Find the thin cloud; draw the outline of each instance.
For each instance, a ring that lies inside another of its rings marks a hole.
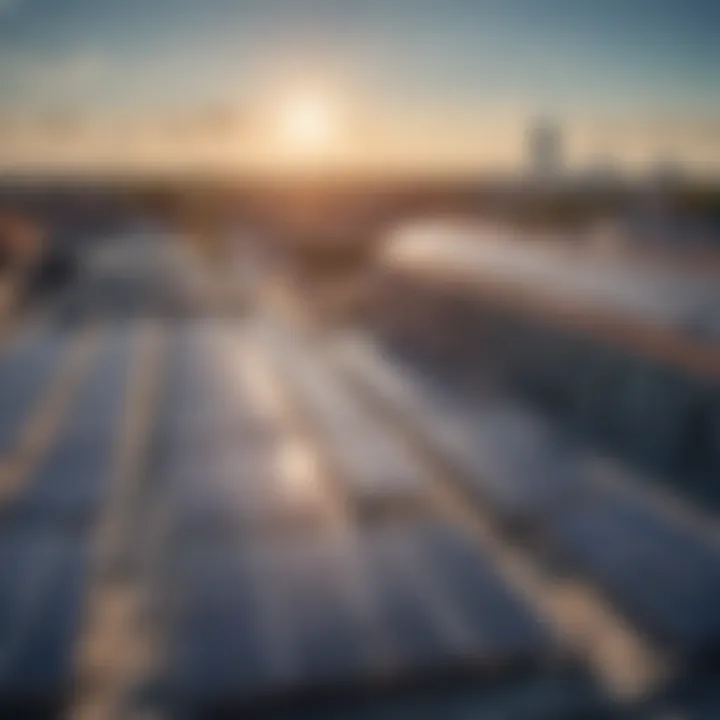
[[[36,54],[25,50],[8,49],[0,52],[0,90],[8,91],[18,100],[20,105],[54,105],[64,102],[73,102],[76,98],[93,92],[102,81],[106,67],[104,57],[94,52],[77,50],[67,53]],[[1,3],[9,0],[0,0]]]

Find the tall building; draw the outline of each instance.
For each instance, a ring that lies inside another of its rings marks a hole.
[[[557,180],[563,173],[563,159],[562,136],[560,128],[549,120],[541,120],[535,122],[530,128],[528,134],[528,151],[529,171],[531,176],[537,179],[548,181]]]

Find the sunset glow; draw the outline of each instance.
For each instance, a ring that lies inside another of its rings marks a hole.
[[[289,152],[305,157],[323,154],[330,148],[337,138],[338,131],[336,109],[328,99],[319,94],[308,93],[290,95],[281,105],[279,117],[279,132],[283,144]]]

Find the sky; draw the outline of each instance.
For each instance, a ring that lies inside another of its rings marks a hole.
[[[0,167],[122,168],[207,166],[234,170],[281,167],[298,161],[283,135],[283,116],[292,98],[313,98],[325,107],[328,141],[312,161],[353,169],[394,168],[470,170],[519,167],[523,163],[524,133],[535,117],[551,117],[562,127],[568,165],[619,163],[632,168],[667,159],[702,172],[720,171],[720,2],[711,0],[177,0],[0,0]]]

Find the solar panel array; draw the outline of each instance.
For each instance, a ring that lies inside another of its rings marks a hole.
[[[129,576],[149,599],[141,614],[159,639],[160,653],[154,668],[152,701],[167,717],[276,712],[294,716],[422,717],[422,712],[497,713],[502,717],[553,717],[606,707],[611,697],[550,623],[543,610],[473,526],[453,515],[437,498],[446,491],[463,499],[468,514],[490,515],[500,530],[528,525],[566,571],[608,600],[628,623],[684,667],[699,662],[709,669],[720,644],[720,568],[717,533],[701,531],[651,500],[631,473],[621,484],[592,462],[591,452],[562,438],[551,423],[518,402],[495,399],[480,407],[458,402],[427,377],[382,354],[369,337],[332,347],[262,318],[242,321],[167,320],[157,325],[164,344],[147,447],[139,467],[139,492],[123,529],[132,550],[117,582]],[[21,475],[3,500],[0,535],[0,707],[8,718],[32,710],[50,716],[78,702],[78,660],[98,575],[97,530],[117,499],[113,483],[130,482],[115,470],[127,449],[121,441],[133,400],[129,379],[138,353],[138,328],[132,323],[91,329],[87,361],[72,383],[61,373],[62,361],[82,339],[81,330],[39,328],[10,347],[0,379],[0,393],[17,427],[41,421],[47,397],[67,395],[35,456],[20,463],[10,440],[2,458]]]

